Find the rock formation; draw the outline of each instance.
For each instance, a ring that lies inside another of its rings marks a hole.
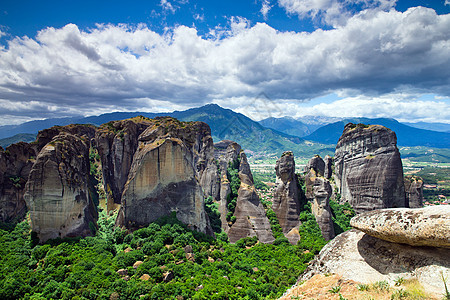
[[[306,173],[305,179],[306,197],[308,200],[312,200],[314,198],[314,194],[313,190],[316,177],[323,177],[324,175],[325,167],[325,163],[322,158],[318,155],[315,155],[306,165],[304,170]]]
[[[333,159],[331,156],[327,155],[324,158],[325,167],[324,168],[324,176],[326,179],[330,179],[332,175],[332,171]]]
[[[215,195],[215,199],[219,201],[219,210],[221,214],[221,222],[223,230],[228,233],[229,229],[232,224],[228,224],[227,216],[228,212],[227,205],[227,199],[231,193],[230,183],[228,179],[227,172],[227,168],[231,165],[239,167],[239,155],[241,151],[241,146],[235,142],[227,140],[224,140],[214,144],[214,157],[217,162],[216,177],[218,174],[218,178],[216,178],[212,175],[211,185],[217,185],[216,190],[218,190],[218,194]]]
[[[445,205],[440,206],[433,206],[417,209],[399,208],[378,210],[369,212],[355,216],[351,221],[351,226],[375,237],[392,242],[408,244],[414,246],[426,246],[450,248],[450,207]]]
[[[273,204],[272,208],[276,214],[284,235],[286,236],[291,244],[296,244],[300,239],[298,228],[300,224],[299,217],[301,209],[299,199],[298,183],[297,176],[295,173],[295,163],[293,153],[289,151],[290,152],[284,152],[279,160],[277,160],[275,169],[276,171],[278,185],[277,185],[273,195]]]
[[[332,218],[331,209],[329,205],[329,200],[332,193],[332,189],[330,184],[328,180],[322,177],[316,177],[313,190],[314,198],[312,205],[312,212],[314,215],[321,231],[322,235],[326,241],[332,240],[335,236],[334,228]]]
[[[387,128],[379,125],[372,125],[354,124],[350,123],[345,126],[344,131],[337,144],[335,155],[335,168],[338,186],[342,197],[341,201],[348,201],[358,214],[359,213],[375,209],[406,206],[402,164],[399,152],[396,145],[396,136],[394,132]]]
[[[406,202],[408,203],[408,207],[413,208],[418,208],[423,207],[423,182],[422,178],[415,176],[405,176],[404,181],[406,197]]]
[[[201,153],[209,152],[208,148],[212,148],[212,141],[209,126],[201,122],[194,122],[184,123],[172,118],[159,118],[154,120],[139,137],[139,145],[133,159],[128,177],[122,196],[122,203],[116,224],[129,228],[137,228],[145,226],[159,218],[175,211],[179,220],[188,225],[193,229],[206,233],[212,233],[207,216],[204,209],[204,195],[198,179],[203,171],[205,164]]]
[[[23,197],[26,183],[36,156],[36,152],[33,146],[23,142],[11,145],[4,150],[0,148],[0,222],[12,222],[20,219],[24,217],[27,210],[25,201]]]
[[[448,278],[450,274],[450,250],[444,248],[422,247],[415,247],[407,245],[388,242],[368,235],[356,229],[352,229],[341,234],[329,242],[309,265],[304,274],[300,276],[299,281],[307,280],[316,274],[328,274],[333,273],[341,276],[345,279],[368,284],[386,280],[392,285],[397,278],[410,279],[417,279],[427,293],[440,297],[445,292],[441,276],[441,272]]]
[[[265,213],[265,210],[263,206],[260,202],[254,186],[253,179],[245,153],[242,150],[239,154],[239,177],[241,182],[234,214],[236,221],[231,227],[228,232],[229,242],[234,243],[242,238],[256,236],[261,243],[272,243],[274,239],[269,221]]]
[[[42,148],[31,170],[26,186],[25,199],[30,212],[32,230],[37,233],[41,243],[49,239],[77,236],[85,236],[91,234],[95,227],[95,221],[97,217],[97,213],[92,201],[88,175],[89,171],[89,139],[81,138],[66,132],[61,132]]]
[[[108,210],[114,209],[117,205],[121,203],[121,199],[124,187],[127,181],[129,172],[138,144],[138,137],[150,124],[150,120],[139,116],[135,118],[110,122],[100,126],[96,133],[96,144],[101,159],[103,180],[106,193]]]

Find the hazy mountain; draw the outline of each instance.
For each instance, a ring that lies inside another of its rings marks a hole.
[[[450,124],[444,123],[431,123],[423,122],[411,123],[403,122],[403,124],[413,127],[421,129],[436,131],[443,132],[450,132]]]
[[[293,118],[288,117],[276,118],[273,117],[262,120],[258,122],[265,127],[273,129],[288,134],[301,137],[308,135],[317,129],[316,125],[309,126],[306,124]]]
[[[423,146],[441,148],[450,148],[450,133],[440,132],[415,128],[401,123],[393,119],[381,118],[374,119],[364,118],[350,118],[323,126],[311,134],[305,137],[305,140],[310,140],[322,143],[331,144],[336,144],[343,131],[344,127],[348,122],[370,124],[378,124],[387,127],[395,132],[397,136],[398,145],[403,146]]]
[[[36,139],[36,135],[34,134],[30,134],[26,133],[24,134],[18,134],[11,137],[0,139],[0,147],[6,148],[8,146],[15,143],[20,142],[31,142],[35,140]]]

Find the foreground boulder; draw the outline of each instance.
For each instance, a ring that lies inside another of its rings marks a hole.
[[[127,182],[122,195],[122,202],[116,224],[127,228],[134,229],[145,226],[163,216],[169,215],[174,210],[177,214],[177,218],[191,228],[204,233],[213,234],[204,207],[204,194],[198,178],[204,162],[201,158],[201,154],[213,146],[209,126],[202,122],[194,122],[184,123],[172,118],[159,118],[154,120],[139,137],[139,144],[132,163]]]
[[[278,185],[276,187],[273,196],[273,203],[272,207],[277,217],[283,233],[288,239],[291,244],[296,244],[300,239],[300,237],[298,229],[300,225],[299,216],[301,209],[299,199],[299,193],[297,176],[295,173],[295,163],[293,153],[289,151],[290,152],[284,152],[279,160],[277,160],[275,169],[276,171]]]
[[[396,136],[393,131],[383,126],[377,125],[354,124],[350,123],[345,126],[344,131],[337,144],[335,154],[335,163],[336,179],[343,202],[348,201],[357,213],[368,211],[376,209],[399,207],[406,207],[405,192],[403,178],[403,169],[399,151],[396,145]]]
[[[445,291],[441,276],[441,271],[444,277],[450,277],[450,249],[426,247],[415,247],[407,245],[388,242],[368,235],[356,229],[352,229],[339,235],[325,246],[310,264],[304,274],[299,278],[299,282],[310,279],[316,274],[334,273],[346,280],[352,280],[367,284],[387,280],[392,286],[397,278],[410,279],[417,279],[426,292],[437,297],[441,297]]]
[[[372,236],[391,242],[408,244],[412,246],[426,246],[450,248],[450,206],[443,205],[441,206],[432,206],[419,209],[398,208],[396,209],[386,209],[369,212],[355,216],[351,221],[351,226],[364,232]]]
[[[81,138],[66,132],[62,132],[43,147],[36,159],[29,176],[24,197],[30,212],[32,230],[36,233],[41,243],[49,239],[80,236],[86,236],[92,234],[96,226],[97,213],[91,197],[92,187],[89,182],[89,139]]]

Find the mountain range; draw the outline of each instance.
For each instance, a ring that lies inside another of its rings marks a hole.
[[[300,119],[286,118],[270,118],[257,122],[241,114],[214,104],[209,104],[204,106],[183,111],[177,111],[165,113],[131,112],[118,112],[103,114],[98,116],[62,118],[31,121],[18,125],[12,125],[0,126],[0,145],[4,146],[17,141],[24,140],[24,136],[20,135],[14,138],[9,138],[18,134],[36,134],[40,130],[56,125],[81,124],[89,124],[100,125],[111,121],[129,118],[139,115],[150,118],[154,118],[158,116],[171,116],[183,121],[202,121],[208,124],[211,128],[212,135],[215,142],[226,139],[237,141],[250,155],[278,155],[287,149],[295,152],[296,156],[310,157],[315,154],[325,155],[334,153],[334,147],[342,133],[346,123],[350,122],[354,123],[377,124],[385,126],[396,132],[399,146],[423,146],[441,148],[450,148],[450,133],[434,131],[416,128],[401,123],[393,119],[381,118],[374,119],[366,118],[350,118],[341,120],[334,118],[323,119],[312,117],[307,117]],[[26,135],[27,141],[31,139],[30,135]],[[430,123],[421,123],[426,127]],[[440,128],[445,130],[445,123]]]

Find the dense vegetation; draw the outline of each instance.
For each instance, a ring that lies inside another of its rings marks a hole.
[[[54,240],[42,245],[36,245],[30,234],[30,228],[26,220],[21,222],[10,232],[2,230],[0,234],[0,299],[111,299],[138,299],[140,295],[146,295],[140,299],[258,299],[279,297],[286,289],[292,285],[318,250],[305,253],[309,245],[291,245],[286,242],[272,245],[260,244],[253,238],[242,239],[235,244],[229,244],[225,234],[218,234],[216,239],[191,231],[176,219],[174,215],[162,219],[130,234],[120,229],[114,229],[114,216],[107,217],[105,213],[101,213],[96,236],[79,239]],[[188,245],[192,246],[195,261],[188,260],[184,249]],[[127,269],[129,277],[121,276],[116,272],[120,269]],[[144,261],[138,268],[132,268],[135,261]],[[173,275],[173,279],[164,281],[169,273]],[[145,274],[149,274],[148,280],[139,279]]]

